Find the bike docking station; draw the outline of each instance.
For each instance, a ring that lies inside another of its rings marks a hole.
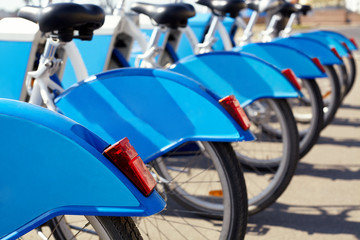
[[[42,38],[42,34],[39,31],[38,25],[25,19],[13,17],[5,18],[0,20],[0,48],[4,50],[1,51],[0,68],[1,73],[0,80],[0,98],[7,98],[17,100],[24,100],[26,94],[25,79],[28,71],[32,71],[33,70],[37,49],[40,44],[46,40]]]

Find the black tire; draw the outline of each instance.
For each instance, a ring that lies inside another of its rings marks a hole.
[[[311,149],[318,140],[321,131],[323,127],[324,117],[323,106],[323,102],[320,90],[317,84],[314,79],[302,79],[301,81],[303,97],[294,99],[288,99],[294,115],[296,121],[300,139],[299,154],[300,159],[306,155]]]
[[[48,222],[48,226],[50,227],[53,237],[57,240],[65,240],[76,239],[77,236],[81,236],[82,239],[86,238],[85,234],[87,234],[90,239],[94,239],[96,233],[100,239],[117,240],[129,240],[142,239],[141,235],[134,222],[131,217],[116,217],[94,216],[87,216],[85,221],[80,223],[79,217],[69,216],[61,216],[53,219]],[[74,224],[71,222],[73,217]],[[86,228],[82,227],[86,226]]]
[[[345,65],[344,63],[342,64],[334,65],[335,71],[337,74],[340,83],[341,99],[341,103],[346,95],[347,87],[349,84],[349,78],[347,70]]]
[[[259,123],[259,120],[253,118],[251,114],[248,114],[252,124],[250,129],[258,139],[253,142],[232,143],[239,161],[243,164],[243,169],[247,188],[249,203],[249,216],[261,211],[275,202],[285,190],[289,184],[294,174],[299,157],[299,138],[296,123],[289,105],[285,99],[263,99],[261,104],[267,104],[267,114],[270,114],[269,121],[274,122],[278,125],[278,131],[282,133],[280,139],[278,134],[272,135],[267,131],[263,131],[264,124]],[[265,154],[260,153],[261,147],[265,148]],[[280,151],[271,155],[276,148]],[[245,111],[249,111],[246,106]],[[249,151],[252,147],[253,151]],[[270,125],[272,123],[265,123]]]
[[[329,124],[331,123],[334,118],[337,111],[341,103],[341,84],[336,72],[334,66],[330,65],[324,65],[325,70],[328,77],[324,78],[316,79],[316,83],[318,84],[322,97],[324,105],[324,121],[323,128],[324,128]]]
[[[203,146],[206,152],[199,157],[196,153],[192,154],[189,150],[183,151],[187,146],[183,145],[166,155],[158,159],[154,163],[154,167],[159,175],[171,182],[163,184],[163,190],[158,189],[159,192],[163,192],[163,196],[167,201],[167,206],[165,210],[156,215],[145,218],[140,218],[137,224],[144,239],[175,239],[179,238],[184,239],[243,239],[245,235],[247,222],[247,195],[245,182],[241,168],[229,143],[213,142],[195,142]],[[218,196],[213,195],[211,189],[218,193]],[[154,236],[150,232],[155,231]],[[155,228],[159,225],[159,229]]]
[[[351,53],[349,53],[349,57],[345,58],[343,58],[349,76],[348,77],[348,81],[349,79],[347,86],[345,94],[347,95],[349,93],[353,86],[356,78],[357,69],[356,67],[356,63],[354,57]]]

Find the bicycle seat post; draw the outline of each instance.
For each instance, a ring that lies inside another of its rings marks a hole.
[[[44,53],[40,56],[39,65],[36,71],[28,72],[26,80],[26,84],[28,91],[30,95],[29,103],[40,105],[42,101],[50,110],[55,110],[55,106],[52,100],[53,98],[52,93],[48,92],[48,87],[58,90],[60,92],[64,90],[51,81],[50,76],[54,74],[59,68],[62,62],[61,59],[56,59],[55,56],[57,50],[59,46],[65,44],[57,39],[53,39],[51,36],[47,38],[45,46]],[[36,79],[35,83],[32,79]]]
[[[251,42],[251,38],[253,35],[253,28],[258,20],[259,14],[257,11],[253,11],[251,15],[248,23],[241,38],[240,37],[240,42],[237,44],[241,46]]]
[[[161,67],[156,62],[155,58],[164,51],[169,35],[170,29],[175,29],[183,27],[186,27],[189,18],[193,17],[195,14],[195,10],[193,6],[188,4],[181,3],[163,4],[156,4],[148,3],[136,2],[132,4],[131,9],[135,12],[139,14],[143,14],[149,17],[156,25],[152,33],[150,41],[148,45],[147,49],[144,54],[138,56],[135,63],[136,66],[145,67]],[[140,60],[142,61],[140,66]]]
[[[275,31],[277,23],[282,19],[280,18],[282,18],[280,14],[274,14],[271,18],[271,19],[267,27],[263,32],[262,30],[262,41],[265,42],[270,42],[272,39],[273,38],[272,35]]]
[[[136,66],[144,67],[147,68],[154,67],[159,68],[160,66],[156,63],[155,59],[165,48],[165,47],[169,33],[169,29],[166,26],[162,25],[157,25],[159,26],[154,27],[149,41],[148,46],[144,54],[138,55],[136,61]],[[161,43],[162,35],[163,36],[163,40]]]
[[[125,0],[118,0],[118,2],[113,12],[113,15],[118,16],[123,16],[125,13]]]
[[[215,37],[216,31],[218,28],[219,23],[221,22],[223,17],[213,15],[211,20],[209,29],[204,38],[204,40],[203,42],[199,44],[199,53],[203,53],[210,52],[213,45],[217,40]]]
[[[290,17],[284,29],[281,31],[280,36],[283,37],[289,37],[292,30],[292,26],[296,18],[298,13],[292,13],[290,16]]]
[[[99,28],[103,25],[105,17],[104,11],[99,6],[88,4],[81,5],[73,3],[58,3],[56,4],[51,4],[43,8],[41,7],[27,6],[20,9],[18,16],[29,20],[38,24],[41,32],[50,34],[46,42],[44,53],[41,55],[38,70],[28,73],[26,80],[26,84],[30,97],[29,102],[34,104],[41,105],[41,100],[50,110],[57,110],[53,100],[55,95],[62,92],[63,88],[54,81],[49,78],[56,73],[60,66],[62,61],[55,58],[55,54],[59,46],[66,46],[66,43],[70,43],[74,37],[83,40],[91,40],[95,29]]]
[[[55,54],[59,46],[60,46],[66,43],[57,40],[59,39],[53,39],[51,36],[47,38],[45,45],[44,52],[41,56],[40,60],[40,64],[44,64],[47,61],[51,61],[55,58]]]

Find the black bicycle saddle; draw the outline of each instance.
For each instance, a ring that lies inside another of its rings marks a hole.
[[[170,28],[186,27],[188,18],[195,16],[195,10],[193,6],[189,4],[182,3],[164,4],[155,4],[139,2],[131,4],[131,9],[137,13],[145,14],[152,19],[159,25],[164,25]]]
[[[104,24],[105,14],[102,8],[98,6],[90,4],[84,4],[82,5],[74,3],[58,3],[54,4],[51,4],[45,7],[27,6],[20,9],[18,13],[18,16],[39,24],[39,30],[46,33],[51,32],[58,36],[60,40],[66,42],[70,41],[74,38],[78,38],[84,40],[91,40],[94,30],[99,28]],[[79,36],[74,36],[74,30],[79,30]]]
[[[249,1],[250,0],[246,1],[247,7],[248,8],[257,12],[261,11],[263,12],[272,11],[280,6],[281,6],[284,1],[282,0],[275,1],[271,1],[264,9],[260,9],[261,0],[253,0]]]
[[[303,15],[307,15],[308,12],[312,10],[311,6],[309,5],[307,5],[295,4],[295,6],[298,10],[299,13],[300,11]]]
[[[239,11],[245,8],[246,8],[246,4],[244,0],[199,0],[195,3],[206,6],[211,9],[214,14],[217,15],[224,16],[229,13],[231,17],[234,18],[238,16],[239,15]]]
[[[277,11],[279,14],[280,12],[282,16],[287,17],[291,17],[289,16],[293,13],[296,13],[298,10],[296,6],[295,5],[288,2],[283,3],[278,9]]]

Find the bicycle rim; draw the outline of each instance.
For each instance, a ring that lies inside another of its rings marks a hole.
[[[243,165],[244,176],[247,187],[248,195],[249,214],[254,214],[264,209],[275,201],[287,187],[294,173],[298,159],[299,143],[298,134],[295,122],[290,109],[286,101],[277,99],[269,99],[265,100],[261,100],[261,104],[265,104],[266,108],[264,119],[252,118],[253,114],[249,114],[252,125],[251,130],[258,139],[253,142],[232,143],[238,158]],[[271,125],[272,131],[268,131]],[[277,134],[270,134],[275,132]]]
[[[242,172],[238,171],[240,166],[234,156],[234,164],[231,168],[231,176],[229,174],[229,167],[224,167],[223,159],[220,158],[219,153],[212,145],[220,143],[196,142],[196,146],[193,142],[182,146],[157,160],[154,166],[160,176],[170,182],[157,185],[164,187],[157,190],[163,194],[167,202],[167,206],[165,210],[158,214],[144,218],[137,218],[137,225],[144,239],[243,239],[246,229],[247,205],[246,190],[244,180],[240,182],[232,177],[242,177]],[[241,193],[243,199],[239,201],[238,194]]]
[[[136,236],[136,239],[141,239],[141,236],[131,219],[127,217],[102,217],[88,216],[62,215],[64,216],[59,216],[52,219],[48,222],[40,227],[22,236],[21,239],[30,239],[34,240],[39,239],[74,240],[78,239],[83,240],[90,239],[94,240],[98,239],[107,240],[121,239],[123,240],[132,239],[132,236]]]
[[[323,103],[320,91],[314,79],[301,79],[300,82],[302,87],[301,91],[303,95],[301,98],[294,98],[288,99],[290,106],[295,118],[300,139],[299,154],[301,158],[306,155],[317,141],[319,137],[321,130],[323,126],[324,115],[323,110]]]
[[[324,108],[323,107],[324,113],[324,115],[323,128],[327,126],[333,119],[341,102],[341,84],[336,72],[333,66],[328,65],[324,65],[324,67],[326,71],[327,77],[318,79],[315,80],[320,90],[322,96]]]

